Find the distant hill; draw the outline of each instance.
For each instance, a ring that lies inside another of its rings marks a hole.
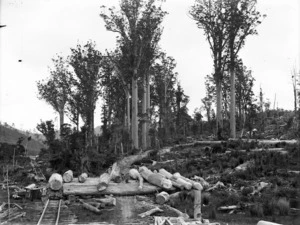
[[[0,124],[0,143],[16,144],[19,138],[23,136],[24,140],[22,143],[23,146],[28,149],[29,156],[30,155],[36,155],[39,153],[41,148],[45,148],[46,147],[42,142],[42,138],[39,134],[35,134],[28,132],[21,131],[8,125],[6,125]],[[28,141],[28,137],[32,137],[30,141]]]

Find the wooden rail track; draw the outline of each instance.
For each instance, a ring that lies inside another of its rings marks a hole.
[[[42,213],[37,224],[38,225],[45,225],[43,224],[52,225],[57,225],[59,224],[61,208],[61,204],[62,200],[50,200],[48,199],[45,205]]]

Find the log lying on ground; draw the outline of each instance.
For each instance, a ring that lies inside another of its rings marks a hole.
[[[100,176],[100,181],[101,183],[104,178],[105,182],[100,185],[99,186],[99,192],[101,189],[101,191],[105,190],[107,186],[106,183],[108,184],[111,180],[116,182],[120,182],[121,180],[122,175],[128,174],[130,167],[133,163],[140,161],[149,156],[149,154],[153,152],[155,150],[150,150],[143,152],[140,154],[128,156],[114,163],[111,169],[105,174],[106,173],[103,174]],[[105,176],[101,178],[102,175]],[[108,174],[109,176],[106,175]]]
[[[98,191],[102,191],[106,189],[107,188],[111,178],[110,174],[106,173],[103,173],[100,177],[98,187],[97,186]]]
[[[85,201],[79,200],[82,204],[84,208],[85,208],[91,211],[96,213],[100,213],[102,211],[100,210],[96,207],[88,203],[83,202]]]
[[[180,183],[176,182],[176,178],[173,177],[173,175],[164,169],[160,169],[159,171],[159,175],[160,174],[167,178],[171,180],[172,184],[172,186],[182,189],[185,187]]]
[[[168,209],[174,212],[179,216],[177,217],[181,217],[185,219],[189,219],[189,218],[188,214],[184,213],[177,209],[167,205],[165,205]]]
[[[168,190],[172,189],[172,182],[168,179],[167,179],[162,175],[158,173],[154,173],[146,167],[144,166],[139,168],[139,171],[143,178],[147,180],[150,183]]]
[[[95,201],[101,203],[103,207],[104,206],[116,206],[116,198],[110,197],[106,198],[94,198]]]
[[[142,189],[143,187],[143,179],[141,175],[140,174],[137,169],[130,169],[129,172],[130,177],[134,179],[138,179],[139,181],[139,189]]]
[[[245,163],[241,164],[234,169],[236,171],[245,171],[249,168],[254,166],[254,161],[250,160],[251,161],[246,161]]]
[[[138,215],[139,217],[143,218],[147,216],[149,216],[157,212],[162,212],[164,211],[157,207],[155,208],[154,208],[150,210],[145,212]]]
[[[111,195],[121,196],[140,195],[157,193],[157,192],[161,191],[161,188],[146,182],[143,185],[143,189],[138,189],[139,183],[130,179],[128,183],[118,183],[110,182],[105,190],[99,192],[97,188],[99,184],[99,179],[98,177],[94,178],[88,177],[85,183],[79,183],[77,178],[74,178],[73,182],[69,183],[64,183],[63,186],[63,194],[66,195],[86,195],[101,196],[108,195],[113,194]]]
[[[69,183],[72,182],[73,178],[73,171],[71,170],[66,171],[63,175],[63,180],[65,183]]]
[[[193,189],[200,190],[200,191],[204,189],[203,188],[201,184],[192,180],[189,179],[180,175],[180,173],[174,173],[173,176],[174,177],[178,179],[179,178],[183,179],[184,180],[192,185]]]
[[[63,186],[63,179],[61,175],[57,173],[53,173],[49,179],[49,181],[48,181],[50,189],[54,190],[55,191],[60,190]]]
[[[207,189],[209,187],[209,183],[204,179],[201,177],[195,175],[193,178],[194,179],[200,183],[204,189]]]
[[[163,191],[156,195],[156,203],[161,204],[161,205],[166,203],[170,198],[170,195],[166,192]]]
[[[78,181],[81,183],[84,183],[86,180],[88,176],[88,174],[87,173],[83,173],[78,177]]]

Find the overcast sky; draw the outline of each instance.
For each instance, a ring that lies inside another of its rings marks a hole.
[[[102,20],[99,16],[101,5],[117,5],[118,0],[0,0],[0,25],[8,25],[0,30],[0,122],[14,123],[16,127],[24,129],[33,129],[42,120],[57,119],[58,115],[54,113],[53,109],[43,101],[37,99],[37,91],[36,82],[49,76],[48,66],[51,66],[51,59],[57,52],[65,56],[70,55],[70,47],[75,47],[77,43],[85,44],[89,39],[95,41],[99,50],[115,49],[115,37],[113,33],[106,31]],[[293,109],[293,97],[291,77],[291,70],[293,66],[299,67],[299,35],[299,11],[300,5],[297,0],[258,0],[257,9],[263,14],[268,15],[258,29],[259,35],[247,38],[245,47],[241,50],[240,55],[247,67],[253,71],[253,75],[256,79],[254,92],[258,95],[260,85],[266,97],[270,99],[273,105],[275,93],[279,108]],[[213,71],[213,67],[210,49],[202,31],[198,29],[194,21],[189,18],[188,10],[195,0],[166,0],[162,7],[169,13],[163,22],[164,30],[160,46],[164,50],[178,62],[176,70],[179,74],[179,79],[186,94],[190,96],[189,113],[192,114],[195,108],[201,106],[201,98],[205,96],[204,77]],[[95,120],[95,126],[100,124],[100,113],[97,109]],[[99,99],[98,106],[102,103]]]

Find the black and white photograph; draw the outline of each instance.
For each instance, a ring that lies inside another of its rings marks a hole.
[[[109,225],[300,225],[300,0],[4,0],[0,0],[0,224],[33,225],[61,225],[66,224]]]

